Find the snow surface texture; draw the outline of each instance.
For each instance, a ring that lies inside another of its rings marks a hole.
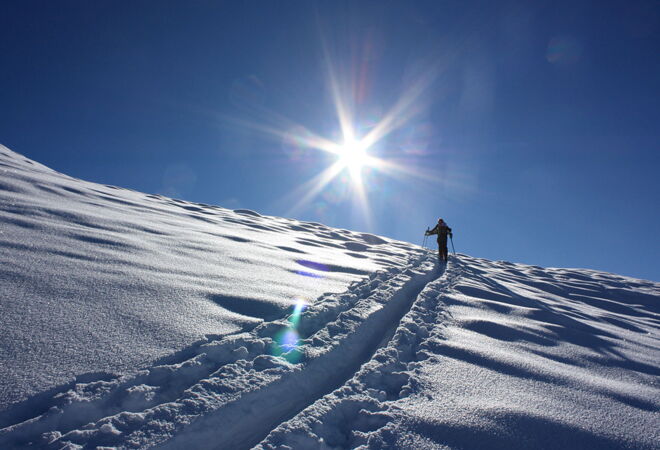
[[[599,448],[660,448],[660,353],[658,301],[659,284],[587,270],[550,269],[483,260],[462,255],[451,259],[446,275],[426,285],[398,326],[394,337],[341,388],[324,397],[270,433],[258,448],[463,448]]]
[[[590,270],[550,269],[457,256],[438,266],[435,254],[410,244],[319,225],[202,205],[74,180],[0,147],[2,326],[0,448],[149,448],[376,448],[660,448],[660,343],[659,284]]]
[[[263,216],[248,210],[234,211],[77,180],[54,171],[0,146],[0,278],[2,289],[2,311],[3,351],[0,357],[0,404],[14,403],[62,383],[106,378],[112,374],[135,370],[189,346],[208,335],[222,336],[250,329],[266,320],[282,318],[298,300],[312,302],[325,292],[344,292],[350,283],[380,269],[405,265],[411,253],[406,244],[366,234],[328,228],[320,224]]]

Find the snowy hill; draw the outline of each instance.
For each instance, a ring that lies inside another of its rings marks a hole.
[[[589,270],[541,268],[456,255],[447,266],[437,264],[435,254],[413,245],[368,234],[330,228],[323,225],[186,202],[73,179],[0,147],[0,237],[2,324],[0,363],[0,448],[91,448],[102,446],[125,448],[359,448],[660,448],[660,284]]]

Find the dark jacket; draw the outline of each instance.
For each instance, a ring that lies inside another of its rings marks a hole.
[[[437,224],[433,229],[428,232],[429,235],[438,234],[437,242],[446,244],[448,235],[452,235],[452,229],[443,222]]]

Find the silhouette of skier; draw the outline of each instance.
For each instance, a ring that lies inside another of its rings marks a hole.
[[[444,221],[441,217],[436,226],[431,230],[427,230],[425,233],[427,236],[436,234],[438,236],[437,239],[439,254],[439,259],[446,262],[448,259],[447,236],[453,237],[452,230]]]

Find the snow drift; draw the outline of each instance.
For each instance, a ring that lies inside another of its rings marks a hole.
[[[72,179],[0,146],[0,245],[2,300],[0,448],[91,448],[102,446],[125,448],[390,448],[658,448],[660,392],[659,284],[595,271],[572,269],[547,269],[456,255],[447,266],[438,265],[434,254],[411,244],[316,224],[193,203]]]

